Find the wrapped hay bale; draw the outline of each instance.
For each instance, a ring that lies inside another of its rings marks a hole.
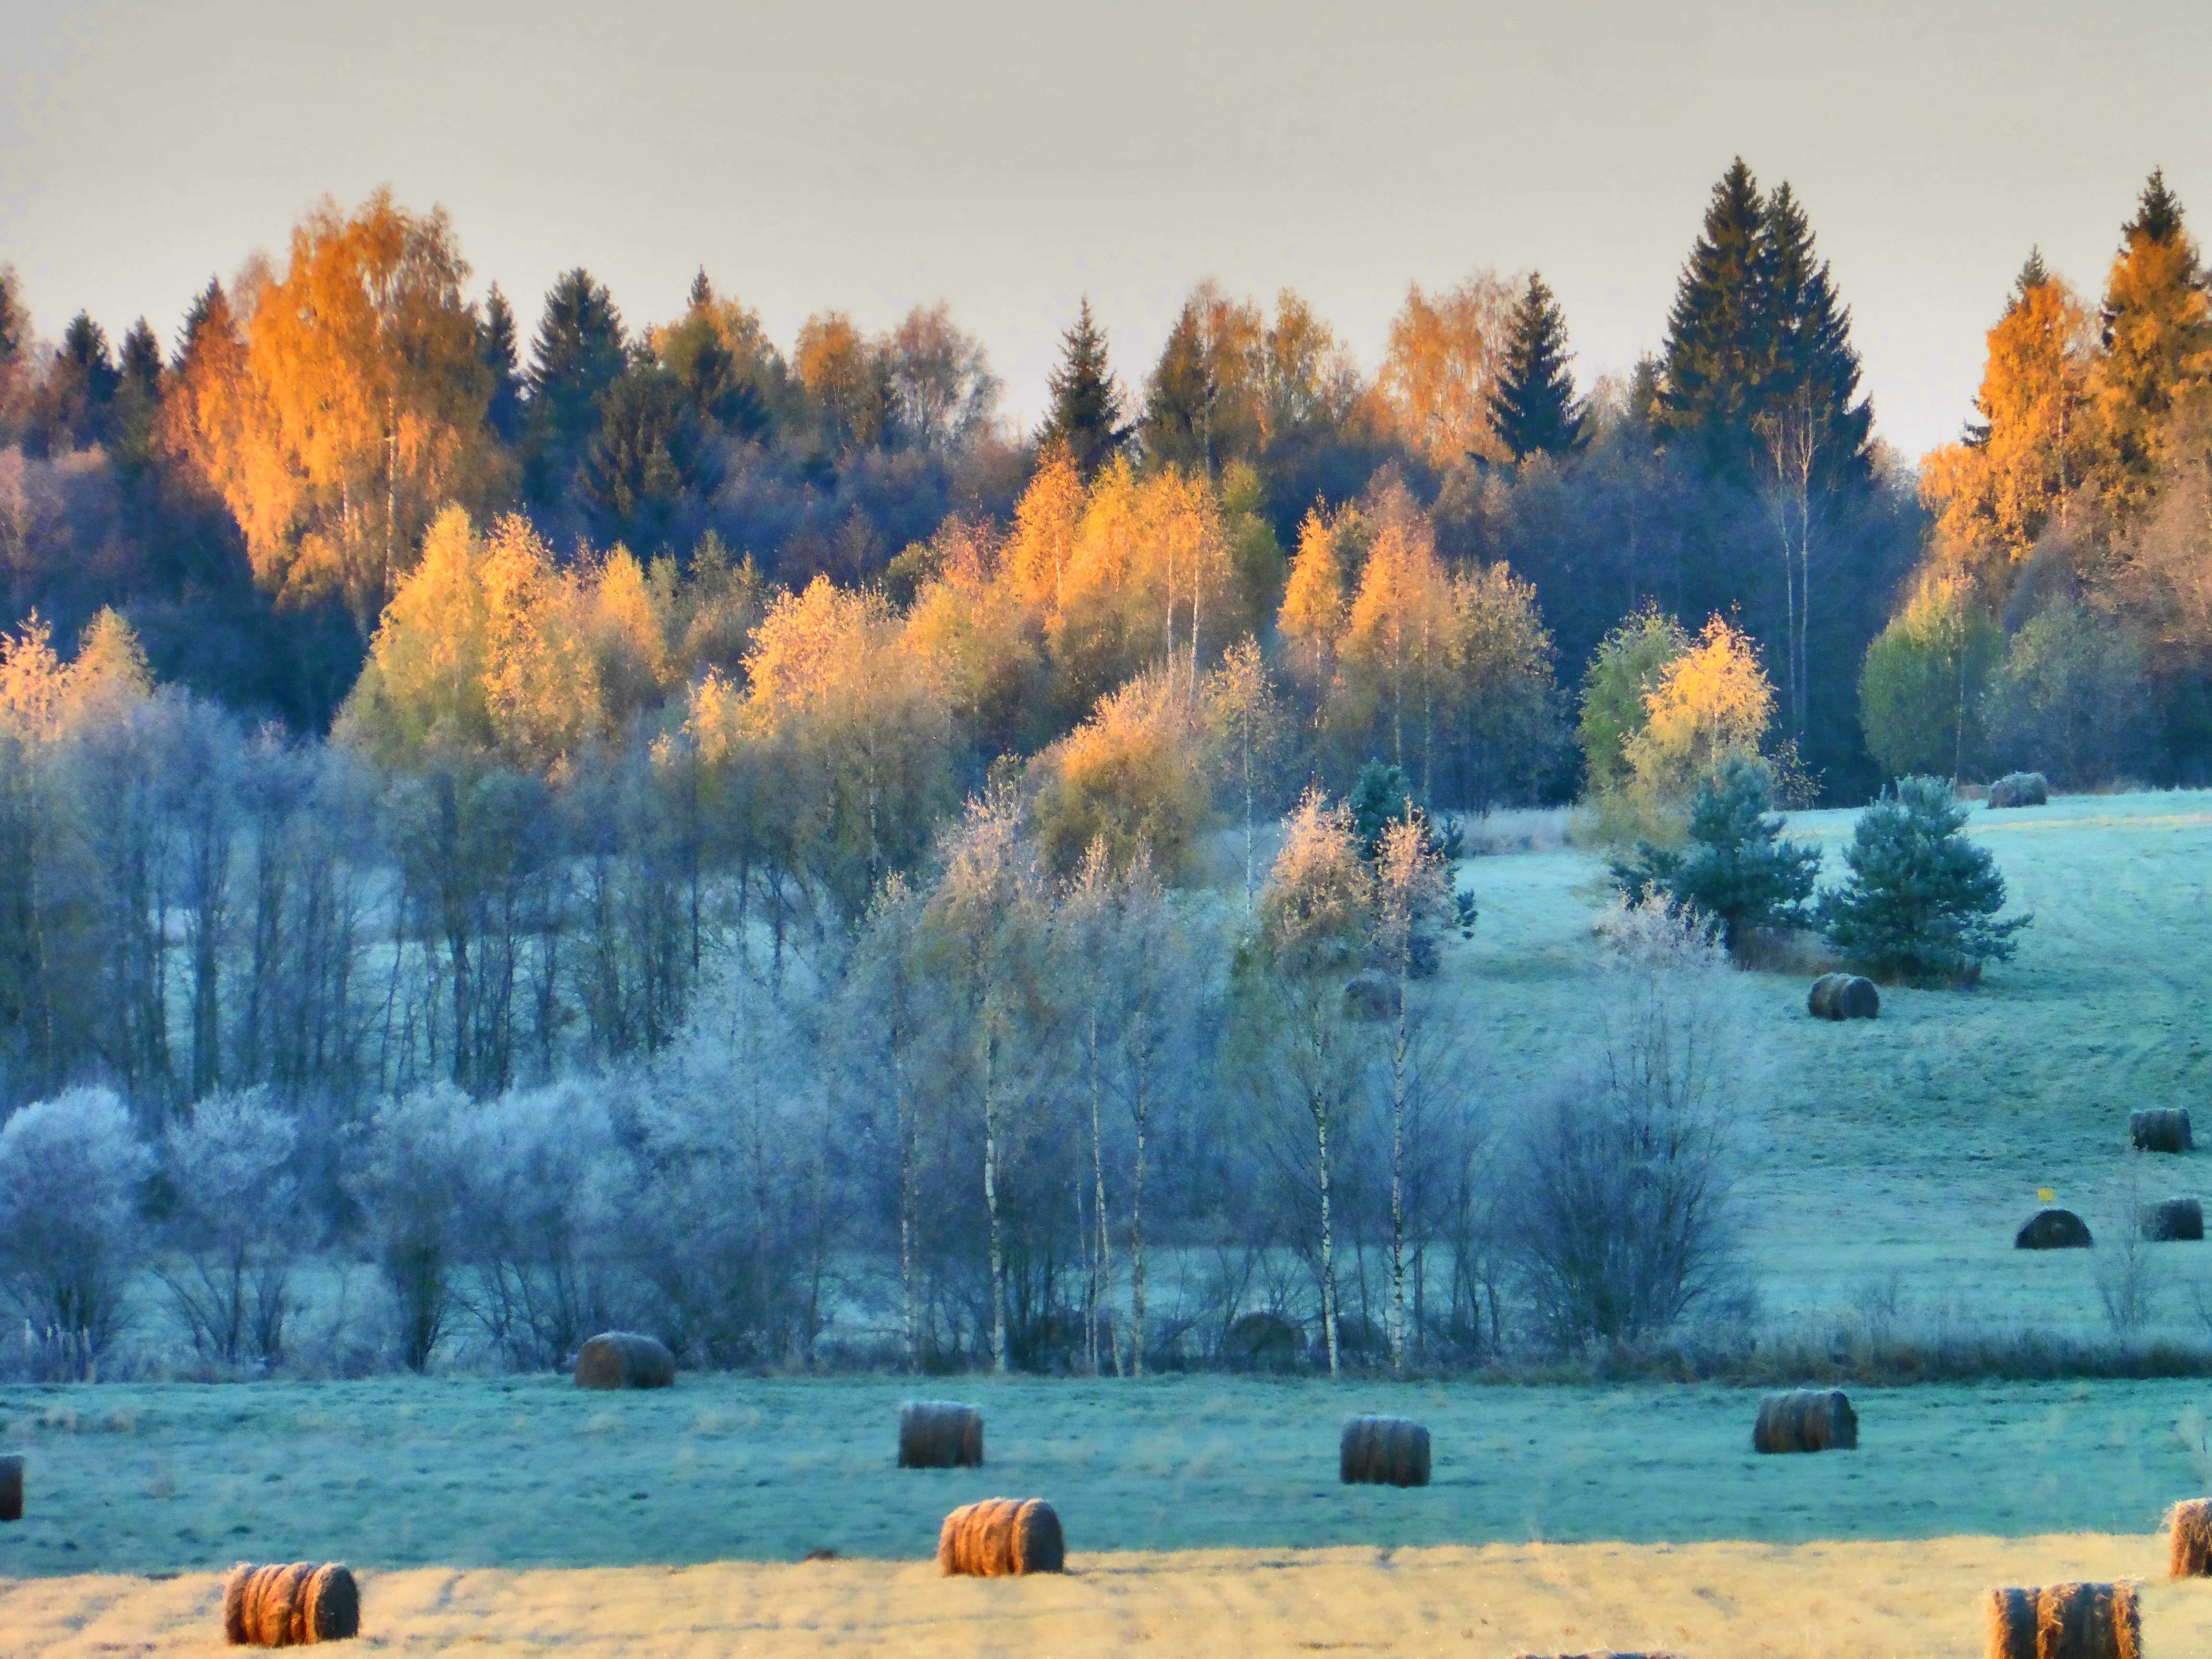
[[[354,1638],[359,1632],[359,1595],[354,1577],[343,1564],[298,1563],[260,1567],[240,1562],[225,1582],[222,1604],[225,1638],[230,1645],[290,1646]]]
[[[629,1333],[616,1332],[596,1335],[584,1343],[575,1361],[574,1381],[578,1388],[599,1389],[649,1389],[672,1386],[675,1379],[675,1365],[670,1351],[656,1339]]]
[[[2212,1577],[2212,1499],[2200,1498],[2177,1502],[2165,1517],[2169,1533],[2169,1574],[2174,1577]]]
[[[1429,1432],[1425,1426],[1406,1419],[1381,1416],[1361,1416],[1350,1419],[1343,1426],[1340,1450],[1340,1478],[1342,1484],[1383,1484],[1403,1487],[1429,1486],[1431,1460]]]
[[[1839,1390],[1800,1390],[1769,1396],[1762,1401],[1755,1421],[1753,1441],[1756,1454],[1780,1454],[1857,1449],[1856,1415],[1846,1395]]]
[[[1817,979],[1808,995],[1808,1012],[1816,1018],[1838,1021],[1879,1017],[1880,993],[1871,981],[1863,976],[1832,972]]]
[[[899,1417],[898,1466],[902,1468],[975,1468],[983,1463],[983,1417],[979,1407],[953,1402],[911,1401],[901,1403]]]
[[[2092,1248],[2094,1242],[2086,1224],[2075,1212],[2059,1208],[2047,1208],[2040,1211],[2020,1229],[2015,1237],[2015,1249],[2027,1249]]]
[[[24,1457],[20,1455],[0,1456],[0,1522],[13,1522],[21,1519],[24,1498]]]
[[[941,1525],[937,1556],[941,1574],[985,1577],[1018,1576],[1064,1571],[1065,1550],[1061,1528],[1051,1504],[1037,1498],[1024,1500],[995,1498],[962,1506],[951,1512]]]
[[[1993,810],[2046,805],[2050,789],[2045,775],[2036,772],[2010,774],[1996,781],[1989,788],[1987,808]]]
[[[2185,1108],[2155,1108],[2130,1111],[2129,1121],[2131,1144],[2136,1150],[2175,1154],[2185,1153],[2194,1149],[2189,1115]]]
[[[2035,1588],[1991,1589],[1985,1602],[1986,1659],[2142,1659],[2136,1585],[2128,1581],[2106,1583],[2068,1583]]]
[[[2142,1237],[2153,1242],[2202,1242],[2204,1237],[2203,1212],[2200,1202],[2195,1199],[2171,1198],[2145,1208],[2142,1218]]]
[[[1632,1652],[1602,1650],[1572,1655],[1547,1656],[1533,1654],[1515,1655],[1515,1659],[1678,1659],[1678,1656],[1662,1651]]]

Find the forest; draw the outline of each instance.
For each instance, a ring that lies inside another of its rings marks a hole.
[[[1996,311],[1975,422],[1917,462],[1881,442],[1838,294],[1802,202],[1737,161],[1716,185],[1653,358],[1577,385],[1565,316],[1536,273],[1408,290],[1371,374],[1301,300],[1192,289],[1155,363],[1127,386],[1085,305],[1070,324],[1041,427],[1010,429],[985,351],[936,305],[872,337],[832,311],[781,347],[702,270],[682,318],[636,329],[586,270],[560,278],[528,343],[495,283],[480,294],[443,212],[328,204],[197,300],[174,347],[77,315],[58,345],[33,341],[13,272],[0,289],[0,1267],[52,1375],[87,1375],[131,1323],[133,1276],[154,1273],[205,1366],[279,1365],[307,1260],[330,1250],[375,1263],[391,1318],[349,1364],[558,1364],[592,1328],[633,1319],[707,1363],[1137,1370],[1305,1344],[1322,1367],[1637,1334],[1729,1294],[1705,1259],[1677,1261],[1649,1295],[1599,1307],[1549,1257],[1561,1229],[1510,1204],[1489,1118],[1421,1016],[1421,988],[1483,902],[1453,885],[1494,812],[1577,802],[1577,830],[1610,848],[1680,840],[1697,787],[1747,752],[1780,805],[1859,805],[1914,774],[1969,781],[2034,767],[2064,790],[2204,781],[2212,752],[2212,317],[2197,248],[2160,174],[2145,184],[2095,301],[2031,256]],[[1686,1148],[1711,1132],[1696,1007],[1650,972],[1584,1088],[1637,1133]],[[1625,908],[1615,927],[1645,963],[1716,948]],[[1688,1154],[1668,1214],[1707,1202]]]

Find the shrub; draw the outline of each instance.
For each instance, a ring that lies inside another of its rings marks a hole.
[[[116,1093],[103,1088],[76,1088],[20,1109],[0,1129],[0,1276],[18,1310],[36,1330],[58,1334],[62,1350],[80,1357],[88,1370],[109,1347],[124,1324],[124,1297],[129,1276],[139,1261],[143,1236],[138,1218],[139,1189],[152,1170],[152,1157],[134,1138],[130,1114]]]
[[[2124,624],[2069,605],[2044,611],[2019,629],[1990,685],[1987,716],[1992,748],[2004,764],[2044,769],[2063,787],[2080,788],[2124,776],[2151,757],[2153,711],[2142,650]]]
[[[2005,884],[1990,853],[1960,834],[1968,817],[1942,779],[1912,777],[1899,781],[1893,793],[1863,811],[1844,857],[1850,874],[1841,887],[1823,890],[1818,904],[1821,924],[1837,950],[1878,973],[1919,987],[1955,982],[1988,962],[2009,960],[2014,951],[2012,936],[2032,921],[2030,915],[1993,921],[2005,902]]]
[[[163,1164],[176,1200],[170,1231],[179,1260],[160,1271],[198,1351],[234,1364],[248,1355],[271,1362],[281,1355],[289,1279],[295,1244],[296,1186],[286,1170],[298,1141],[294,1119],[269,1103],[264,1090],[204,1098],[164,1137]]]
[[[400,1356],[409,1369],[422,1372],[448,1328],[455,1305],[460,1240],[460,1193],[465,1151],[459,1122],[471,1104],[465,1093],[449,1083],[384,1103],[364,1128],[361,1156],[353,1186],[371,1226],[377,1261],[396,1304]]]
[[[1674,908],[1688,907],[1720,922],[1727,946],[1733,952],[1749,927],[1796,927],[1810,921],[1808,908],[1821,860],[1818,847],[1781,839],[1782,818],[1771,816],[1771,769],[1758,757],[1738,751],[1729,755],[1698,783],[1692,802],[1686,853],[1639,842],[1636,860],[1613,864],[1612,872],[1634,902],[1658,893]]]
[[[2003,635],[1996,623],[1953,588],[1934,584],[1916,597],[1867,648],[1860,681],[1861,721],[1870,752],[1890,776],[1937,772],[1955,775],[1981,763],[1984,694],[1993,665],[2003,656]]]

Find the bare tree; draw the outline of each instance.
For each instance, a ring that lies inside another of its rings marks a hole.
[[[1407,1356],[1407,1170],[1409,1094],[1415,1028],[1407,994],[1414,977],[1419,929],[1445,913],[1449,889],[1441,850],[1432,845],[1427,824],[1416,815],[1409,798],[1402,817],[1392,820],[1385,828],[1375,864],[1375,939],[1390,980],[1394,1016],[1388,1045],[1390,1080],[1390,1276],[1389,1344],[1394,1370],[1403,1372]]]
[[[233,1365],[250,1356],[268,1365],[282,1358],[292,1264],[301,1242],[297,1185],[288,1170],[300,1141],[297,1121],[271,1103],[264,1088],[204,1097],[164,1134],[163,1164],[176,1203],[171,1227],[178,1256],[158,1268],[197,1348]]]

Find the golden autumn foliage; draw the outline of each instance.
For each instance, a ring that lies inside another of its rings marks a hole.
[[[2002,592],[2004,566],[2025,557],[2069,494],[2087,479],[2094,451],[2087,402],[2092,360],[2087,322],[2077,295],[2059,278],[2024,278],[1999,322],[1988,332],[1986,368],[1977,402],[1987,431],[1980,442],[1945,445],[1923,459],[1921,495],[1937,519],[1936,535],[1954,568]]]
[[[1656,686],[1645,696],[1646,724],[1623,744],[1632,776],[1631,791],[1650,806],[1672,805],[1686,800],[1693,784],[1731,752],[1757,753],[1774,716],[1775,697],[1753,639],[1726,619],[1715,614],[1689,647],[1667,663]]]
[[[1367,527],[1350,506],[1327,514],[1316,505],[1302,521],[1297,547],[1291,563],[1277,624],[1290,656],[1292,672],[1310,689],[1325,689],[1334,671],[1338,643],[1344,630],[1353,577],[1365,550]]]
[[[238,520],[259,584],[290,601],[339,594],[365,629],[374,623],[436,513],[449,501],[471,504],[493,499],[505,465],[485,422],[492,381],[476,349],[476,316],[460,296],[468,272],[443,211],[412,216],[381,190],[349,216],[327,201],[295,228],[287,270],[258,291],[243,334],[243,362],[213,338],[204,363],[182,375],[167,431]]]
[[[1473,453],[1499,460],[1510,459],[1491,428],[1487,403],[1504,359],[1516,295],[1514,286],[1486,270],[1455,288],[1431,295],[1414,283],[1389,327],[1385,358],[1374,390],[1389,425],[1407,447],[1438,469],[1451,467]]]
[[[2149,503],[2174,410],[2212,382],[2212,298],[2205,291],[2197,246],[2180,225],[2177,208],[2171,225],[2144,223],[2145,214],[2130,224],[2108,276],[2104,307],[2104,349],[2097,360],[2089,393],[2095,418],[2099,465],[2105,489],[2121,518],[2130,517]],[[2162,192],[2162,182],[2154,174],[2151,190]]]
[[[1092,715],[1036,762],[1045,776],[1034,805],[1039,844],[1050,865],[1063,872],[1073,871],[1094,842],[1100,843],[1111,866],[1121,871],[1147,854],[1153,867],[1171,879],[1184,872],[1210,806],[1204,735],[1186,689],[1164,667],[1142,673],[1102,702]]]
[[[26,743],[52,742],[112,721],[152,696],[152,677],[137,635],[117,612],[104,608],[82,631],[75,659],[64,659],[52,648],[51,626],[33,612],[14,635],[0,633],[0,735]]]

